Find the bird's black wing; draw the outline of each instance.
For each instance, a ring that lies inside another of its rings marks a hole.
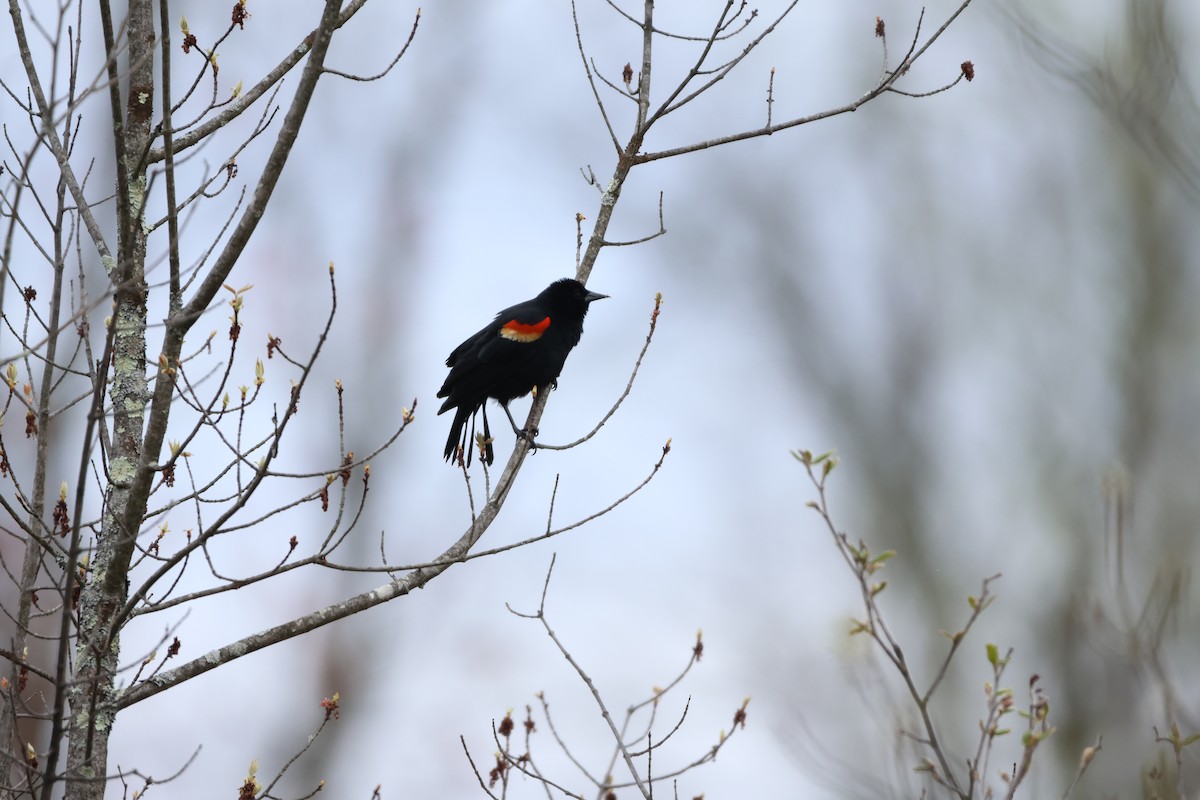
[[[507,308],[499,313],[493,323],[474,337],[478,339],[478,359],[484,363],[499,357],[506,357],[516,353],[540,339],[552,323],[551,317],[545,308],[534,302],[526,302]]]

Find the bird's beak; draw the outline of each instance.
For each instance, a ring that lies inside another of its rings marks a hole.
[[[598,293],[589,290],[585,296],[585,299],[589,304],[594,301],[601,299],[605,299],[609,297],[608,295]]]

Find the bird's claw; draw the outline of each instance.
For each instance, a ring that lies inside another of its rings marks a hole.
[[[528,452],[532,454],[536,453],[538,446],[536,442],[536,438],[539,433],[539,429],[535,427],[519,429],[516,433],[518,440],[523,440],[528,442]]]

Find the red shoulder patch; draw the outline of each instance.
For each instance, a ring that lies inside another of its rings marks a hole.
[[[499,331],[499,335],[508,340],[527,343],[539,339],[552,322],[548,315],[540,321],[532,324],[523,323],[517,320],[511,320],[502,325]]]

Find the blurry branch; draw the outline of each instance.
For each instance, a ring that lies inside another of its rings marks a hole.
[[[1157,0],[1127,0],[1117,5],[1110,34],[1098,37],[1079,25],[1066,24],[1037,4],[998,5],[1040,71],[1034,77],[1098,112],[1096,124],[1110,123],[1118,141],[1129,149],[1099,155],[1119,177],[1112,196],[1126,205],[1122,230],[1131,257],[1121,258],[1123,290],[1112,314],[1126,320],[1117,339],[1117,451],[1131,474],[1147,482],[1139,493],[1152,498],[1152,476],[1161,468],[1163,442],[1179,437],[1161,403],[1163,375],[1174,374],[1159,355],[1179,346],[1174,330],[1193,319],[1193,305],[1179,293],[1180,283],[1194,278],[1185,241],[1200,195],[1200,105],[1190,37],[1195,31],[1183,22],[1188,5]],[[1195,705],[1180,701],[1188,693],[1194,655],[1176,672],[1170,662],[1181,643],[1176,630],[1186,616],[1193,559],[1184,558],[1176,545],[1165,546],[1173,554],[1149,575],[1140,574],[1139,566],[1161,559],[1162,541],[1135,557],[1136,545],[1166,535],[1173,522],[1147,539],[1126,528],[1133,494],[1128,473],[1105,475],[1105,529],[1110,584],[1103,594],[1084,582],[1075,591],[1087,599],[1091,613],[1082,631],[1100,646],[1079,648],[1074,638],[1060,642],[1062,660],[1087,665],[1095,651],[1116,654],[1128,677],[1113,683],[1107,703],[1096,707],[1086,684],[1074,692],[1081,716],[1102,714],[1119,723],[1131,723],[1126,711],[1141,712],[1157,723],[1155,743],[1168,745],[1175,760],[1173,769],[1161,749],[1153,760],[1143,757],[1141,789],[1147,796],[1181,796],[1185,768],[1195,769],[1196,755],[1183,756],[1176,744],[1200,727]],[[1160,526],[1175,513],[1183,513],[1184,530],[1191,528],[1192,508],[1172,510],[1172,502],[1150,499],[1145,506]],[[1088,9],[1079,20],[1095,24]]]
[[[698,632],[688,660],[680,672],[663,688],[655,687],[651,696],[628,707],[619,729],[592,679],[558,637],[546,618],[546,598],[555,560],[553,556],[547,573],[538,610],[533,613],[518,612],[506,604],[507,609],[517,617],[540,621],[547,635],[590,692],[613,738],[614,748],[603,770],[589,770],[554,724],[544,692],[537,693],[543,716],[555,742],[566,758],[595,789],[597,798],[615,797],[615,790],[637,788],[643,798],[652,799],[654,783],[672,780],[714,760],[719,752],[738,730],[745,727],[749,697],[735,710],[730,732],[721,731],[716,744],[688,763],[659,774],[652,773],[653,754],[678,732],[686,719],[692,700],[688,698],[678,718],[665,735],[654,740],[652,732],[657,721],[660,701],[679,686],[702,657],[704,650],[702,635]],[[549,796],[552,788],[569,797],[584,800],[584,796],[564,789],[562,779],[556,781],[546,777],[533,754],[532,736],[537,730],[531,707],[526,706],[524,748],[522,752],[515,751],[511,737],[515,727],[510,710],[497,726],[493,721],[493,738],[498,749],[495,763],[486,782],[470,753],[464,737],[459,736],[464,752],[483,791],[496,800],[507,796],[509,773],[514,769],[542,784]],[[623,761],[631,776],[629,781],[615,782],[612,775],[618,760]],[[634,759],[647,758],[644,777]],[[630,732],[636,722],[638,729],[636,735]],[[498,783],[500,787],[499,795],[494,790]]]
[[[1167,575],[1157,574],[1142,603],[1136,605],[1126,571],[1126,560],[1130,558],[1132,542],[1127,517],[1131,503],[1129,482],[1125,474],[1111,474],[1104,480],[1106,538],[1115,549],[1115,611],[1098,610],[1099,619],[1108,624],[1100,629],[1113,634],[1136,662],[1138,669],[1148,674],[1161,697],[1161,705],[1168,731],[1163,735],[1157,726],[1152,727],[1155,743],[1169,745],[1174,761],[1174,781],[1168,781],[1167,771],[1156,766],[1149,769],[1143,777],[1157,790],[1166,794],[1172,791],[1179,798],[1189,797],[1185,782],[1184,750],[1200,740],[1200,732],[1182,734],[1180,722],[1194,731],[1197,727],[1195,716],[1180,699],[1180,692],[1168,671],[1164,651],[1168,643],[1167,628],[1173,622],[1178,623],[1184,609],[1187,579],[1184,570],[1176,570]]]
[[[1090,765],[1095,756],[1102,749],[1103,737],[1098,736],[1095,744],[1085,748],[1082,753],[1073,780],[1061,796],[1061,800],[1068,800]]]
[[[839,461],[832,453],[816,455],[804,449],[792,453],[804,466],[818,498],[806,504],[820,516],[842,558],[856,578],[866,617],[853,623],[849,635],[866,634],[901,677],[908,694],[921,719],[921,732],[900,732],[931,755],[923,757],[914,770],[960,800],[994,796],[994,790],[988,783],[988,765],[996,739],[1012,731],[1001,726],[1005,717],[1015,711],[1028,722],[1021,736],[1021,757],[1010,772],[999,773],[1005,788],[1005,800],[1012,799],[1028,774],[1036,749],[1056,731],[1049,721],[1050,704],[1035,675],[1029,679],[1029,708],[1018,711],[1011,690],[1000,685],[1013,653],[1011,649],[1002,655],[997,645],[988,643],[984,650],[993,675],[984,685],[986,716],[979,723],[980,734],[975,746],[974,758],[966,758],[967,774],[964,779],[952,766],[960,761],[952,754],[930,712],[930,705],[966,635],[995,598],[990,589],[998,574],[983,580],[980,595],[967,597],[970,613],[962,628],[954,632],[940,631],[951,643],[927,687],[921,690],[900,644],[886,622],[877,598],[889,587],[887,582],[876,577],[896,552],[890,550],[874,555],[861,539],[856,544],[834,524],[826,492],[826,480]],[[1068,798],[1101,745],[1085,748],[1075,778],[1062,796]]]
[[[994,598],[989,594],[989,583],[998,576],[985,580],[980,598],[970,600],[972,612],[964,629],[950,636],[951,645],[936,676],[925,692],[917,687],[902,650],[884,620],[876,601],[877,596],[888,587],[886,581],[877,581],[873,578],[896,552],[888,550],[874,556],[861,539],[856,546],[834,523],[827,502],[825,482],[838,460],[830,453],[814,456],[807,450],[792,453],[805,467],[817,491],[818,499],[807,504],[819,514],[833,538],[838,551],[857,579],[867,619],[854,621],[851,634],[867,634],[900,674],[921,718],[924,728],[923,737],[915,737],[916,741],[927,746],[937,760],[937,766],[930,762],[924,767],[933,779],[964,799],[972,796],[961,785],[950,763],[930,714],[929,703],[959,645],[973,623]]]
[[[1154,727],[1155,742],[1169,745],[1174,759],[1175,775],[1174,792],[1179,799],[1190,797],[1186,787],[1183,759],[1184,749],[1200,741],[1200,732],[1183,735],[1178,726],[1173,724],[1166,735],[1160,734],[1158,728]]]
[[[1018,5],[1004,4],[998,6],[1030,46],[1034,56],[1046,71],[1074,83],[1102,114],[1112,120],[1151,161],[1161,166],[1193,203],[1200,202],[1200,99],[1187,80],[1178,33],[1167,20],[1167,0],[1126,0],[1127,24],[1121,27],[1128,37],[1121,44],[1126,63],[1106,63],[1101,57],[1055,33]]]

